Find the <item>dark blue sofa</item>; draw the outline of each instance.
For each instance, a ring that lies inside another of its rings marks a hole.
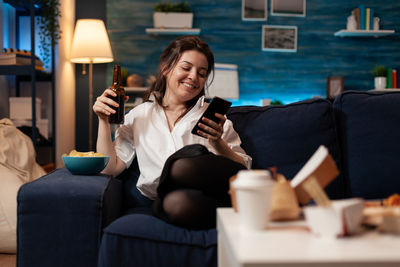
[[[18,247],[17,266],[105,266],[217,266],[217,233],[215,228],[205,231],[191,231],[168,224],[150,215],[149,201],[140,196],[135,187],[138,171],[136,162],[117,179],[101,176],[73,176],[65,169],[59,169],[21,188],[18,195]],[[257,107],[235,107],[230,110],[228,116],[232,121],[242,140],[245,151],[253,157],[253,168],[266,168],[274,166],[290,180],[320,145],[326,145],[342,172],[326,189],[331,198],[362,197],[368,199],[383,198],[400,191],[400,165],[398,160],[400,151],[400,92],[346,92],[337,97],[333,104],[326,100],[314,99],[283,106]]]

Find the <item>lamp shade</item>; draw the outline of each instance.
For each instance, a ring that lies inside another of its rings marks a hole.
[[[98,19],[79,19],[76,24],[72,44],[71,54],[70,61],[76,63],[105,63],[113,61],[113,56],[110,43],[105,26],[103,21]]]

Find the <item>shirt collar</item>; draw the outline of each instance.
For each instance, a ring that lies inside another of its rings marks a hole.
[[[204,95],[200,97],[197,101],[195,105],[195,106],[199,108],[204,106],[205,101],[205,97]],[[149,97],[149,100],[154,101],[152,102],[156,101],[156,99],[154,93],[151,93]]]

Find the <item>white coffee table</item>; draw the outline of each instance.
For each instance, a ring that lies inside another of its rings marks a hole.
[[[385,234],[381,234],[376,231],[367,231],[357,236],[334,239],[325,239],[317,237],[310,233],[304,221],[300,221],[292,223],[275,223],[269,227],[270,229],[253,233],[243,233],[240,228],[240,217],[230,208],[218,208],[217,213],[218,247],[218,267],[280,266],[342,266],[400,266],[400,236]]]

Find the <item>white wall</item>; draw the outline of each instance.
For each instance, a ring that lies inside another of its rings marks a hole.
[[[75,1],[67,0],[60,0],[60,9],[62,16],[60,19],[60,25],[62,33],[62,36],[58,44],[58,48],[56,52],[56,167],[63,167],[61,156],[64,153],[68,153],[75,148],[75,66],[69,61],[70,49],[72,41],[75,19]]]

